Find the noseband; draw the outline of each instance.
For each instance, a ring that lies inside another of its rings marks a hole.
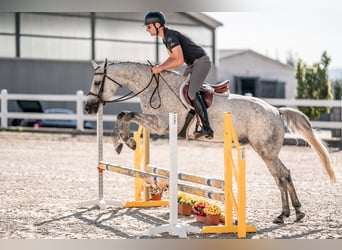
[[[102,72],[95,72],[94,75],[103,75],[103,77],[100,83],[100,88],[98,94],[89,91],[87,95],[87,96],[91,95],[97,97],[96,102],[97,104],[102,103],[102,104],[114,102],[122,102],[133,98],[137,96],[146,90],[151,84],[154,78],[156,82],[156,86],[152,93],[151,97],[150,98],[150,106],[154,109],[158,109],[161,105],[161,99],[159,91],[159,86],[160,74],[154,75],[156,74],[152,74],[151,78],[148,84],[141,90],[134,94],[132,90],[128,93],[116,99],[107,101],[104,101],[102,97],[104,89],[104,86],[106,78],[107,78],[113,83],[119,86],[120,87],[124,86],[118,82],[107,75],[107,70],[108,64],[106,60],[104,66],[104,71]],[[152,105],[152,101],[153,97],[156,93],[158,95],[159,103],[156,107]],[[175,95],[178,99],[180,99],[179,98],[168,84],[162,76],[162,78],[166,84]],[[149,62],[150,66],[154,66]],[[182,104],[181,100],[180,101]]]
[[[105,79],[107,78],[115,84],[116,84],[120,87],[122,87],[122,85],[107,75],[107,69],[108,63],[106,59],[104,66],[104,72],[95,72],[94,75],[103,75],[103,77],[100,83],[100,89],[98,93],[99,94],[94,93],[90,91],[88,92],[87,96],[90,95],[94,96],[97,98],[96,101],[98,103],[105,103],[102,98],[103,93],[104,89],[104,87]],[[113,101],[108,101],[111,102]]]

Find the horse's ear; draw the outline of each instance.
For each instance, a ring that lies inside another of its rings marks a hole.
[[[97,63],[93,60],[91,61],[93,69],[97,69],[99,65],[97,65]]]

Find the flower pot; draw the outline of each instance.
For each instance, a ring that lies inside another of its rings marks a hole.
[[[178,204],[178,214],[182,215],[189,216],[192,214],[192,205],[188,204]]]
[[[220,222],[220,214],[216,214],[218,215],[206,215],[205,220],[205,224],[210,225],[218,225]]]
[[[162,196],[162,194],[155,194],[151,195],[151,200],[161,200]]]
[[[196,215],[195,217],[197,221],[201,223],[205,223],[206,219],[206,216],[202,216]]]

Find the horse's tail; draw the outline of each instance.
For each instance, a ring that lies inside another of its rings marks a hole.
[[[291,108],[287,108],[283,107],[278,109],[283,119],[289,127],[297,132],[306,139],[319,156],[332,182],[335,183],[336,181],[335,173],[330,160],[328,152],[326,147],[320,139],[315,135],[310,122],[307,116],[303,113],[297,110]]]

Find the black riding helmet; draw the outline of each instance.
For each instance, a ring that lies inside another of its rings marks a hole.
[[[145,20],[144,18],[145,25],[147,25],[153,23],[153,24],[157,22],[161,24],[163,26],[165,25],[166,21],[164,14],[161,12],[150,12],[145,15]]]

